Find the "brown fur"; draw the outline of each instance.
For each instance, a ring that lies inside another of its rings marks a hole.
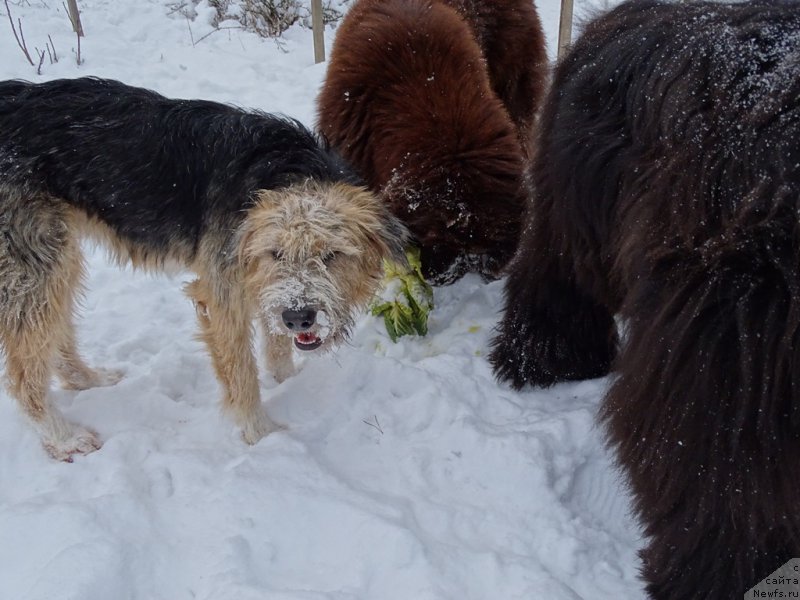
[[[536,8],[532,0],[440,0],[455,9],[470,26],[483,54],[493,90],[504,106],[518,130],[524,149],[527,153],[537,111],[544,97],[547,81],[547,57],[544,33]]]
[[[372,189],[380,192],[395,214],[407,224],[421,247],[425,274],[440,282],[450,282],[470,269],[490,277],[497,276],[515,249],[527,194],[524,145],[542,92],[545,70],[543,37],[536,13],[530,2],[438,2],[430,0],[361,0],[350,10],[339,29],[319,102],[319,126],[328,139],[363,175]]]

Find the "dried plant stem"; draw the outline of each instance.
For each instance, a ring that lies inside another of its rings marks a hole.
[[[70,7],[69,9],[62,1],[62,5],[67,13],[68,17],[77,36],[77,63],[78,65],[82,64],[81,53],[81,37],[84,35],[82,26],[80,22],[79,11],[78,13],[77,5],[75,0],[67,0],[70,4],[71,8],[74,4],[75,13],[73,14]]]
[[[202,36],[195,41],[192,41],[193,46],[195,46],[201,41],[205,39],[215,33],[219,31],[226,30],[240,30],[245,29],[241,26],[226,26],[224,27],[218,27],[212,30],[206,34]],[[191,28],[190,31],[191,34]]]
[[[58,61],[58,57],[56,51],[55,46],[52,39],[50,35],[48,33],[49,46],[52,50],[51,63],[57,63]]]
[[[39,58],[37,69],[37,75],[41,75],[41,70],[46,52],[44,51],[40,51],[37,46],[35,50]]]
[[[362,422],[369,426],[374,428],[382,434],[384,434],[384,431],[380,425],[380,424],[376,415],[373,416],[375,423],[362,419]]]
[[[11,25],[13,33],[18,45],[24,54],[31,66],[36,66],[30,55],[25,42],[20,18],[19,20],[18,18],[19,34],[13,20],[8,0],[4,0],[5,6],[9,21]]]

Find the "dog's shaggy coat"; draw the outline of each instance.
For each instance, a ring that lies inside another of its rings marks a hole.
[[[525,173],[526,144],[544,88],[546,69],[544,39],[537,14],[531,0],[474,1],[456,0],[359,0],[349,11],[339,29],[318,103],[320,130],[366,179],[371,189],[380,192],[395,213],[407,224],[421,249],[424,274],[441,283],[452,281],[471,269],[493,278],[508,261],[516,246],[528,191]]]
[[[505,309],[491,358],[497,375],[517,387],[604,375],[612,367],[618,372],[601,409],[620,464],[626,471],[649,543],[642,552],[643,572],[651,598],[666,600],[741,598],[745,591],[792,557],[800,556],[800,50],[800,2],[783,0],[730,4],[696,2],[676,4],[639,0],[622,5],[591,24],[559,66],[541,116],[534,170],[535,195],[527,228],[506,285]],[[620,356],[614,315],[618,313],[626,326]]]
[[[297,122],[205,101],[170,100],[152,92],[98,79],[59,80],[39,85],[18,81],[0,82],[0,346],[5,356],[10,391],[38,430],[51,455],[64,460],[100,447],[95,433],[67,421],[46,396],[53,369],[65,386],[76,389],[114,383],[121,375],[90,369],[77,354],[72,311],[84,277],[79,238],[86,235],[104,243],[119,262],[157,271],[172,265],[193,270],[199,277],[186,288],[195,302],[203,338],[224,391],[223,405],[242,429],[244,439],[251,444],[276,427],[260,409],[257,369],[251,346],[252,319],[260,318],[267,342],[267,367],[279,381],[292,374],[292,340],[303,351],[332,346],[347,335],[354,313],[370,299],[381,277],[383,257],[401,257],[406,235],[402,225],[325,144]]]

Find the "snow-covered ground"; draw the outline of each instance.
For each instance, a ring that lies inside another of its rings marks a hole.
[[[264,374],[261,384],[269,414],[288,428],[248,448],[217,407],[220,390],[203,347],[194,339],[195,311],[180,289],[190,275],[155,277],[113,267],[99,250],[88,249],[90,276],[79,325],[82,348],[90,363],[125,370],[126,378],[114,387],[78,392],[52,391],[67,416],[100,432],[104,448],[69,465],[49,458],[5,391],[0,394],[0,600],[513,599],[643,599],[635,552],[642,542],[630,513],[630,501],[613,468],[594,417],[607,381],[591,381],[517,393],[494,381],[485,357],[500,305],[502,285],[469,277],[450,287],[438,289],[428,337],[390,342],[380,322],[365,315],[350,342],[334,355],[305,358],[302,372],[279,386]],[[59,0],[10,0],[12,14],[21,20],[27,44],[43,48],[49,33],[61,60],[53,65],[46,58],[39,77],[17,47],[0,3],[0,77],[39,80],[87,75],[111,77],[177,97],[201,97],[288,114],[313,124],[315,99],[326,65],[314,65],[310,31],[295,26],[277,43],[233,28],[211,33],[211,10],[203,3],[191,23],[166,0],[82,0],[84,65],[75,65],[75,39]],[[545,0],[539,7],[553,51],[558,20],[558,0]]]

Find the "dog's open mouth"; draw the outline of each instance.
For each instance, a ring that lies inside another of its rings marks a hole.
[[[316,349],[322,345],[322,339],[314,333],[308,332],[298,333],[294,338],[294,342],[296,347],[301,350],[308,351]]]

